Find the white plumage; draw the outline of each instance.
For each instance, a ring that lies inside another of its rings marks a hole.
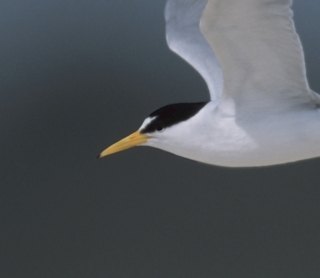
[[[250,167],[271,165],[291,162],[320,156],[320,112],[318,108],[320,97],[310,89],[307,81],[304,57],[302,46],[293,22],[292,1],[288,0],[168,0],[165,11],[167,41],[170,48],[188,62],[202,75],[208,86],[211,100],[194,116],[162,130],[146,134],[140,145],[152,146],[184,157],[211,164],[233,167]],[[138,132],[142,133],[145,126],[158,117],[147,118]],[[111,148],[105,154],[116,152]]]
[[[282,0],[168,0],[166,8],[166,17],[167,39],[169,47],[184,58],[202,74],[208,85],[212,102],[198,116],[204,115],[199,121],[208,122],[204,125],[194,124],[203,127],[204,131],[198,130],[196,134],[204,133],[202,143],[185,156],[208,163],[229,166],[258,166],[284,163],[314,157],[320,155],[320,118],[317,106],[320,97],[310,89],[307,81],[303,50],[293,22],[292,1]],[[182,150],[173,147],[170,151],[181,155]],[[195,131],[196,127],[185,128]],[[219,65],[224,75],[220,74]],[[186,120],[185,125],[192,124]]]

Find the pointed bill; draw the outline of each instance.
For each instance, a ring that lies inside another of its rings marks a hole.
[[[143,134],[138,131],[137,131],[124,138],[112,145],[107,148],[100,153],[99,158],[102,158],[109,155],[137,146],[147,142],[148,138],[145,134]]]

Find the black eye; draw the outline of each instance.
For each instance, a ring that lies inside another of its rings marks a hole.
[[[163,129],[163,127],[161,126],[159,126],[155,129],[158,131],[162,131]]]

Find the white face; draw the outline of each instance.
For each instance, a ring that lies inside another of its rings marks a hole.
[[[161,125],[157,126],[150,132],[145,132],[145,133],[148,137],[148,141],[143,144],[143,145],[148,146],[158,147],[159,143],[166,141],[165,140],[166,134],[166,130],[169,128],[165,128]],[[142,124],[138,130],[141,132],[142,132],[150,125],[156,123],[154,122],[157,118],[157,116],[152,116],[154,117],[148,117],[144,120]],[[171,128],[170,126],[169,129]]]
[[[157,118],[155,117],[147,117],[143,122],[139,129],[137,130],[141,131],[142,130],[148,125],[155,119]]]
[[[183,121],[165,128],[161,123],[155,121],[158,117],[147,117],[143,122],[139,129],[140,132],[142,132],[148,136],[148,141],[142,144],[146,146],[151,146],[157,148],[168,151],[172,151],[172,149],[176,149],[183,146],[188,143],[192,136],[192,131],[194,131],[193,124],[193,120],[190,119],[186,121]],[[152,129],[148,132],[143,131],[148,129]]]

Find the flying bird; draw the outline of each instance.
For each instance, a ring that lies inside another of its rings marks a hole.
[[[193,103],[180,103],[167,105],[151,113],[135,132],[102,151],[100,158],[136,146],[150,146],[190,159],[209,164],[230,167],[255,167],[288,163],[320,156],[320,96],[310,89],[307,79],[303,49],[293,21],[292,0],[168,0],[165,9],[166,37],[169,48],[182,57],[202,75],[209,89],[210,101]]]

